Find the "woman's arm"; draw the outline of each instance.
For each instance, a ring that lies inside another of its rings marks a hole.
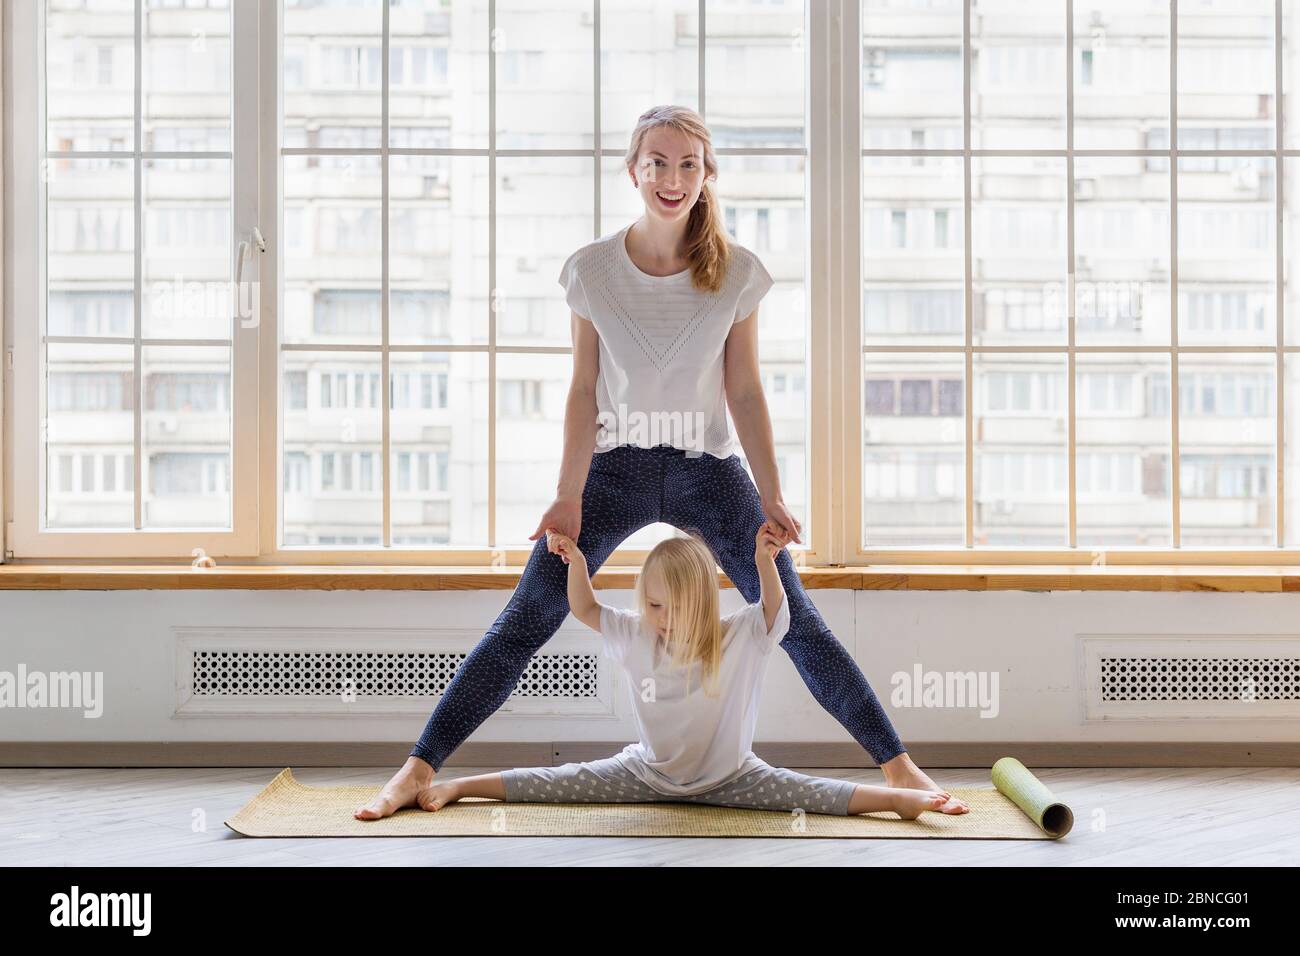
[[[555,500],[543,515],[529,540],[536,540],[549,529],[561,531],[576,540],[580,536],[582,498],[599,426],[596,396],[596,385],[599,369],[599,337],[592,323],[575,312],[570,316],[573,345],[573,371],[566,405],[562,459]],[[548,537],[548,550],[555,553]]]
[[[787,541],[801,542],[801,524],[787,510],[782,497],[778,470],[776,466],[772,426],[760,375],[758,349],[758,309],[746,318],[734,324],[726,339],[724,359],[724,385],[728,404],[745,457],[751,468],[765,513],[785,530]]]
[[[582,495],[599,427],[597,413],[596,390],[599,367],[599,337],[594,324],[576,313],[571,313],[573,349],[573,372],[566,406],[563,455],[556,495]]]

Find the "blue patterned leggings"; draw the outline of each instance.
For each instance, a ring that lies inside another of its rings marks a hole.
[[[754,559],[754,539],[765,518],[758,493],[738,454],[722,459],[705,453],[693,456],[665,445],[649,449],[625,445],[594,454],[583,493],[579,546],[593,575],[627,536],[657,521],[698,532],[714,551],[723,570],[749,604],[761,599],[761,585]],[[533,655],[553,636],[568,615],[567,566],[559,556],[548,551],[545,535],[539,538],[509,602],[457,670],[411,753],[438,769],[452,752],[509,698]],[[775,562],[789,601],[791,627],[780,643],[818,702],[882,765],[905,750],[881,704],[853,658],[833,634],[805,592],[789,551],[781,550]]]

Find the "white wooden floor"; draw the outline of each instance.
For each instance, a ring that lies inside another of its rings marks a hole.
[[[1035,772],[1075,813],[1075,829],[1062,841],[625,838],[442,838],[252,839],[239,836],[222,823],[278,772],[271,768],[242,769],[0,769],[0,863],[7,865],[631,865],[1106,865],[1297,865],[1300,861],[1300,768],[1056,769]],[[295,777],[306,785],[383,784],[392,768],[295,768]],[[931,770],[942,786],[990,786],[988,770]],[[796,768],[812,774],[881,783],[879,771]],[[492,768],[446,768],[447,777],[483,772]],[[198,811],[206,819],[206,829],[191,828]]]

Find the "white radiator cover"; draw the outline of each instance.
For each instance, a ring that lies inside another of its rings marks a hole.
[[[1217,719],[1300,718],[1300,636],[1235,635],[1161,635],[1139,634],[1125,636],[1081,635],[1088,719],[1117,720],[1212,718]]]
[[[862,591],[818,589],[808,592],[826,623],[859,663],[905,742],[1296,741],[1300,732],[1293,700],[1136,702],[1090,697],[1088,652],[1134,657],[1169,656],[1173,644],[1224,657],[1257,660],[1267,646],[1291,660],[1300,638],[1300,594],[1035,591]],[[2,736],[10,742],[213,741],[414,742],[436,698],[359,694],[355,703],[303,694],[239,695],[193,693],[194,651],[447,654],[423,659],[436,672],[469,651],[509,599],[511,592],[227,591],[0,591],[0,671],[100,671],[104,679],[104,709],[97,719],[72,709],[1,709]],[[600,653],[599,636],[570,617],[531,665],[545,692],[517,694],[469,738],[474,742],[631,741],[636,733],[626,689]],[[784,651],[777,648],[768,667],[757,732],[759,742],[852,742],[846,730],[818,705]],[[895,677],[917,670],[995,675],[999,698],[995,715],[985,716],[975,707],[929,707],[918,695],[909,706],[893,702]],[[630,607],[632,592],[601,590],[601,601]],[[568,675],[579,694],[553,694],[555,675]],[[738,591],[724,589],[724,612],[742,606]],[[1220,708],[1177,714],[1171,704]]]
[[[482,635],[478,629],[328,628],[281,627],[277,628],[175,628],[177,717],[244,716],[428,716],[469,650]],[[532,659],[500,713],[563,716],[615,715],[612,673],[595,640],[569,633],[558,634]]]

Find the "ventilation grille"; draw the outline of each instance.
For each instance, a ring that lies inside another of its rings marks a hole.
[[[1186,702],[1259,701],[1300,702],[1300,658],[1226,657],[1204,658],[1175,657],[1103,656],[1099,661],[1101,701],[1106,702],[1129,701],[1151,702],[1174,701]]]
[[[346,694],[377,699],[423,697],[443,694],[467,655],[463,653],[194,650],[192,693],[197,697],[255,696],[260,697],[332,697]],[[511,698],[594,699],[598,697],[598,654],[555,654],[534,656],[511,694]]]
[[[1300,636],[1247,634],[1161,635],[1127,635],[1080,635],[1085,693],[1085,719],[1115,720],[1184,719],[1300,719]]]
[[[484,633],[477,627],[406,628],[396,627],[176,627],[171,628],[176,638],[176,717],[222,716],[428,717]],[[505,714],[617,719],[612,668],[589,632],[561,628],[531,660],[497,712]]]

